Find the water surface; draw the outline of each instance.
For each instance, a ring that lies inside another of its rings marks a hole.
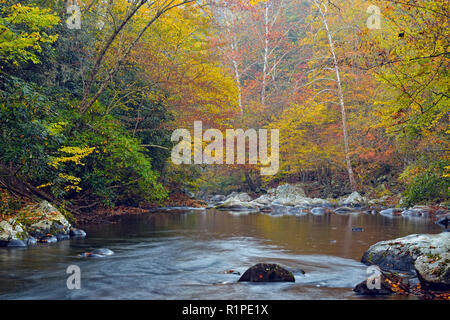
[[[431,221],[419,219],[399,217],[393,218],[362,213],[345,215],[327,214],[320,216],[309,214],[298,216],[291,215],[275,216],[258,213],[245,214],[211,210],[187,210],[181,211],[164,211],[123,218],[115,224],[83,226],[89,236],[83,239],[73,239],[55,244],[41,245],[24,249],[0,249],[0,299],[361,299],[352,292],[352,288],[367,277],[366,266],[359,262],[364,251],[371,245],[379,241],[400,237],[415,233],[438,233],[442,230]],[[242,273],[249,267],[259,262],[278,263],[292,271],[296,279],[296,283],[277,283],[261,284],[237,283],[239,276],[220,272],[231,269]],[[81,290],[69,290],[66,285],[67,277],[66,270],[69,265],[78,265],[81,269]],[[79,253],[101,247],[113,249],[115,255],[102,258],[78,258]],[[351,227],[362,227],[364,232],[353,232]]]

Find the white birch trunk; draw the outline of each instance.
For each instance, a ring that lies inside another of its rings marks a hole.
[[[324,27],[326,31],[331,52],[333,60],[334,69],[336,74],[336,79],[338,87],[338,91],[339,101],[341,112],[343,132],[343,137],[344,141],[345,151],[346,164],[349,178],[350,186],[352,191],[356,191],[356,184],[349,154],[348,132],[347,129],[346,113],[344,101],[344,97],[342,89],[342,85],[340,75],[338,64],[334,48],[334,45],[325,14],[326,13],[322,10],[321,3],[320,4],[315,0],[313,0],[321,15]]]

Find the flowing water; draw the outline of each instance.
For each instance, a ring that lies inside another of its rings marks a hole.
[[[211,210],[195,210],[175,211],[166,210],[135,216],[124,217],[115,224],[84,226],[88,236],[83,239],[76,239],[22,249],[0,249],[0,299],[284,299],[362,299],[352,292],[352,287],[367,278],[367,267],[359,262],[364,251],[371,245],[379,241],[400,237],[415,233],[438,233],[442,230],[431,221],[418,219],[365,214],[350,214],[346,215],[328,214],[317,216],[310,214],[299,216],[290,215],[274,216],[258,213],[235,213]],[[238,275],[220,273],[232,269],[241,273],[258,262],[277,263],[292,271],[296,279],[296,283],[267,283],[263,284],[237,283]],[[81,270],[81,290],[68,290],[66,283],[68,276],[66,270],[69,265],[78,265]],[[114,251],[114,255],[101,258],[78,258],[78,254],[97,248],[108,248]],[[351,227],[363,227],[363,232],[353,232]]]

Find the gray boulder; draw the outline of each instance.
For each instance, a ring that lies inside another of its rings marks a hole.
[[[219,209],[236,210],[238,211],[241,210],[255,209],[258,208],[258,205],[252,201],[251,202],[251,197],[246,193],[232,193],[226,200],[216,205],[215,208]]]
[[[354,191],[356,192],[352,192],[348,197],[343,200],[343,204],[346,205],[353,205],[366,203],[366,198],[361,196],[358,192]]]
[[[29,236],[27,232],[24,229],[23,225],[14,219],[9,219],[8,221],[4,220],[0,222],[0,246],[13,247],[19,247],[26,246],[26,242],[24,242]]]
[[[417,258],[414,265],[415,269],[420,280],[424,287],[429,289],[438,290],[450,290],[450,252],[446,252],[439,254],[429,254],[423,255]]]
[[[404,237],[392,240],[382,241],[373,245],[364,253],[361,261],[368,265],[374,264],[378,266],[383,270],[388,271],[392,271],[415,272],[415,260],[420,256],[435,255],[441,255],[450,252],[450,233],[440,233],[438,234],[414,234]]]
[[[306,197],[305,191],[304,191],[303,187],[299,184],[293,184],[295,185],[288,184],[284,184],[279,186],[275,189],[271,190],[276,198],[283,198],[287,197],[291,195],[302,197]]]
[[[25,226],[30,234],[34,237],[38,238],[42,238],[48,235],[69,235],[71,225],[70,224],[63,214],[59,211],[52,205],[46,201],[42,201],[40,204],[34,205],[26,207],[22,213],[26,216],[30,214],[38,219],[34,220],[29,219]]]

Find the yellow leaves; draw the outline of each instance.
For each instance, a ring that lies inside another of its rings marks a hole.
[[[93,152],[96,148],[94,147],[90,148],[88,147],[84,148],[74,147],[63,147],[59,149],[59,151],[71,155],[69,156],[65,156],[54,158],[51,162],[47,163],[55,168],[58,168],[58,164],[68,162],[73,162],[78,165],[84,165],[81,161],[82,159],[86,157]]]
[[[63,131],[65,127],[68,123],[66,122],[55,122],[57,123],[52,123],[49,125],[47,127],[48,130],[50,135],[54,136],[59,134]]]
[[[43,184],[36,187],[37,189],[41,189],[52,185],[54,184],[52,182],[48,182],[50,183]]]
[[[81,179],[73,176],[62,173],[58,174],[58,177],[67,181],[72,184],[70,184],[64,187],[64,190],[67,192],[71,190],[78,192],[82,190],[82,188],[78,186],[81,181]]]
[[[450,178],[450,166],[447,166],[444,168],[446,172],[443,174],[443,177],[448,178]]]

